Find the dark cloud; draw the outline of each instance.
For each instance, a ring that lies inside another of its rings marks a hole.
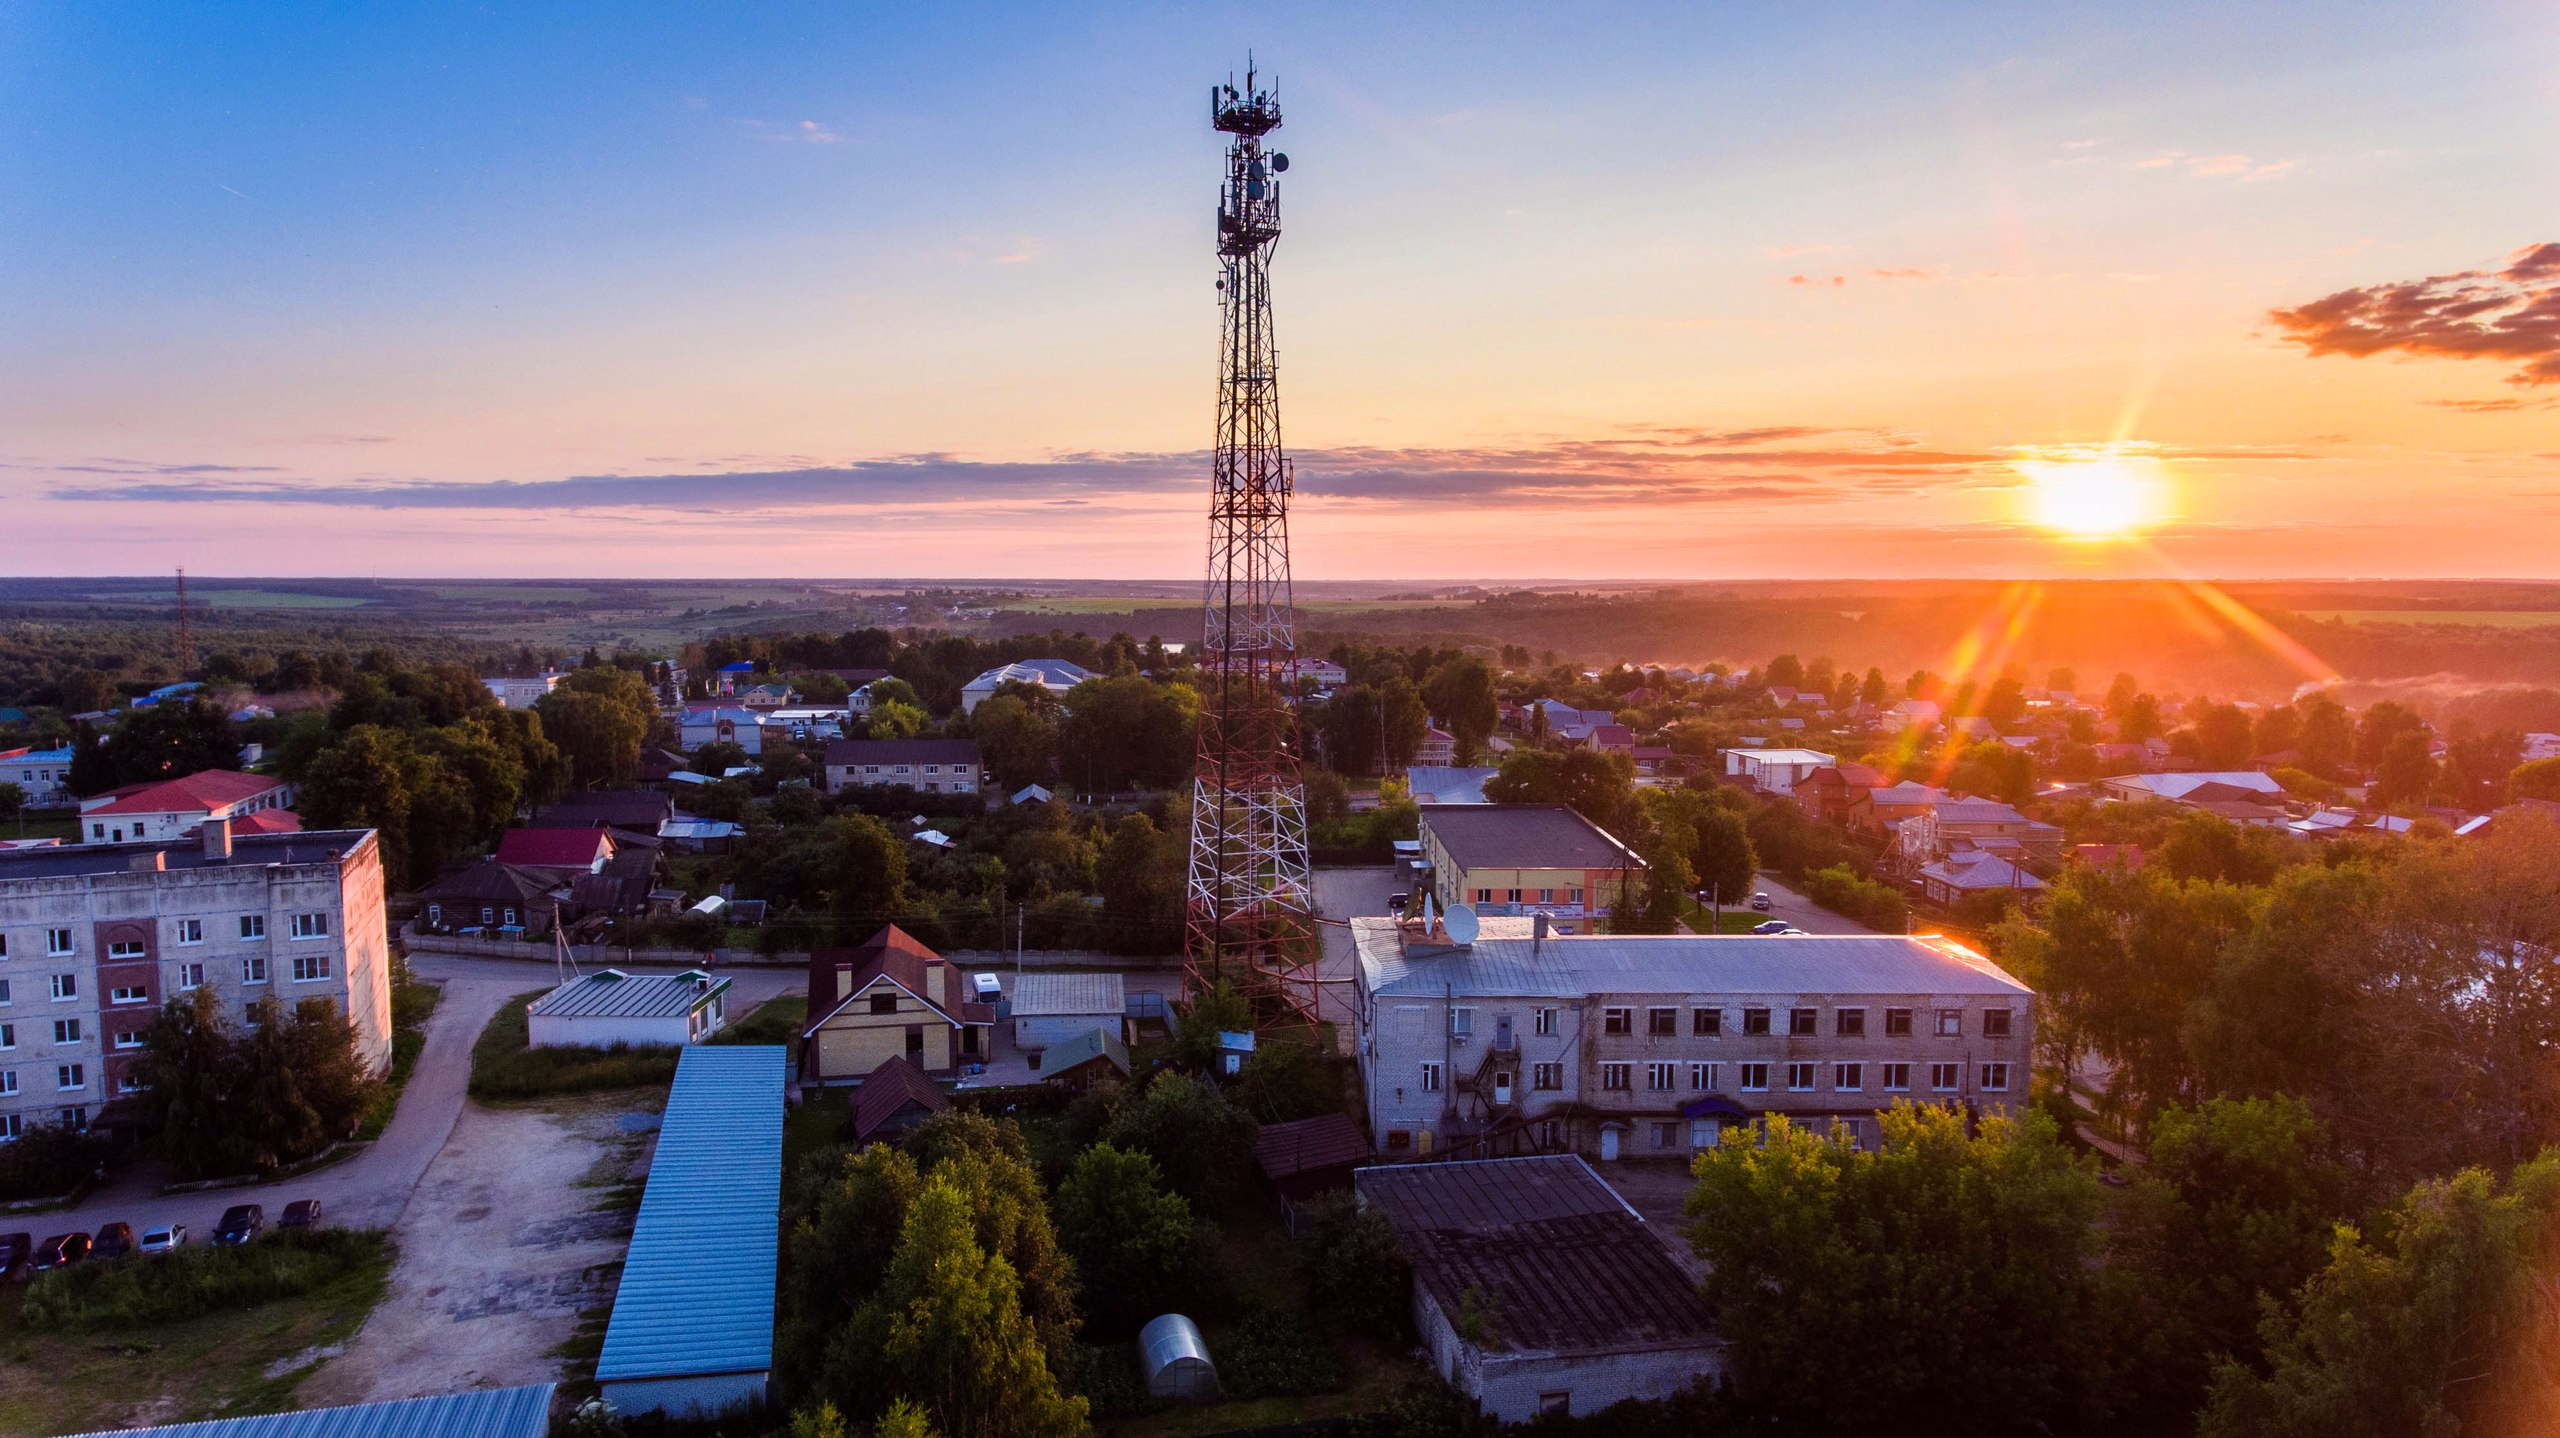
[[[2270,317],[2288,339],[2314,355],[2337,354],[2360,357],[2393,352],[2434,357],[2503,359],[2522,362],[2509,382],[2527,386],[2560,383],[2560,242],[2545,242],[2517,252],[2504,270],[2465,272],[2343,290],[2295,308],[2272,310]]]

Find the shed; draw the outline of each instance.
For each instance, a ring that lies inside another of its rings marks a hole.
[[[1225,1076],[1233,1077],[1239,1074],[1244,1063],[1255,1051],[1256,1037],[1251,1031],[1218,1031],[1217,1036],[1218,1067]]]
[[[869,1073],[851,1093],[850,1108],[853,1136],[857,1144],[867,1144],[876,1139],[892,1138],[951,1108],[950,1099],[915,1063],[902,1056],[888,1058]]]
[[[1285,1199],[1293,1203],[1326,1191],[1350,1186],[1353,1168],[1373,1155],[1371,1146],[1355,1120],[1339,1111],[1299,1121],[1261,1125],[1254,1143],[1256,1163]]]
[[[95,1432],[80,1438],[263,1438],[542,1438],[548,1431],[548,1413],[555,1384],[540,1384],[242,1417]]]
[[[1219,1381],[1208,1347],[1198,1327],[1184,1315],[1167,1313],[1147,1323],[1137,1339],[1141,1368],[1152,1397],[1209,1402],[1219,1395]]]
[[[1080,1092],[1107,1078],[1127,1079],[1131,1072],[1131,1062],[1125,1045],[1115,1030],[1095,1028],[1043,1052],[1037,1061],[1044,1081]]]
[[[673,1046],[697,1043],[725,1025],[725,1000],[732,981],[695,970],[669,975],[632,974],[609,968],[566,983],[527,1006],[530,1046],[607,1048],[616,1044]]]
[[[687,1047],[679,1061],[595,1374],[605,1400],[624,1414],[663,1412],[675,1417],[706,1416],[765,1399],[772,1362],[784,1093],[790,1051],[780,1046]]]
[[[1094,1028],[1118,1029],[1125,1012],[1125,985],[1118,973],[1033,973],[1024,973],[1016,979],[1011,1005],[1017,1047],[1039,1050],[1070,1041]]]

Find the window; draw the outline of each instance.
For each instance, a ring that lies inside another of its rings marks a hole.
[[[1960,1037],[1963,1031],[1963,1015],[1961,1009],[1938,1009],[1935,1016],[1935,1034],[1940,1037]]]
[[[869,1013],[876,1015],[884,1015],[898,1013],[898,996],[893,992],[880,992],[869,995]]]
[[[1764,1062],[1747,1062],[1738,1065],[1740,1088],[1747,1092],[1767,1091],[1768,1087],[1769,1065]]]
[[[1568,902],[1576,906],[1583,904],[1585,895],[1582,888],[1577,887],[1568,889]]]
[[[53,1025],[54,1041],[59,1044],[80,1042],[82,1035],[82,1024],[79,1018],[55,1020]]]
[[[113,1047],[119,1050],[133,1050],[142,1048],[144,1044],[142,1031],[137,1030],[120,1030],[114,1034]]]
[[[1865,1010],[1861,1008],[1844,1008],[1835,1011],[1835,1035],[1842,1037],[1863,1037],[1865,1032]]]
[[[128,1072],[118,1078],[116,1087],[119,1094],[132,1094],[141,1092],[144,1086],[136,1075]]]
[[[1789,1036],[1794,1037],[1814,1036],[1818,1031],[1818,1009],[1798,1007],[1789,1009]]]
[[[325,954],[297,955],[292,959],[292,974],[294,982],[309,982],[325,980],[331,977],[332,965],[329,956]]]
[[[1562,1086],[1562,1063],[1542,1062],[1533,1065],[1533,1088],[1542,1091],[1560,1091]]]
[[[1555,902],[1555,890],[1551,888],[1541,888],[1539,892],[1539,904],[1551,904]]]
[[[1675,1089],[1677,1066],[1674,1062],[1658,1061],[1647,1063],[1648,1090],[1658,1092],[1666,1092]]]
[[[1471,1038],[1474,1009],[1461,1006],[1450,1009],[1450,1027],[1453,1035],[1460,1038]]]
[[[268,978],[267,959],[263,956],[249,956],[241,961],[242,979],[243,983],[265,983]]]
[[[1631,1089],[1632,1064],[1624,1062],[1609,1062],[1601,1064],[1603,1089],[1611,1091],[1627,1091]]]
[[[107,958],[111,961],[134,961],[146,959],[148,955],[148,948],[143,942],[128,940],[111,941],[107,949]]]
[[[0,1096],[10,1096],[18,1093],[18,1082],[16,1072],[7,1070],[0,1070]],[[9,1115],[5,1121],[10,1126],[0,1129],[0,1138],[15,1138],[19,1134],[14,1126],[16,1121],[15,1115]]]
[[[1795,1062],[1788,1065],[1788,1089],[1792,1092],[1809,1092],[1814,1090],[1816,1065],[1811,1062]]]
[[[1387,1133],[1387,1147],[1390,1152],[1408,1152],[1412,1146],[1411,1130],[1395,1129]]]
[[[1533,1028],[1536,1035],[1543,1036],[1554,1036],[1558,1030],[1558,1009],[1551,1007],[1542,1007],[1534,1011]]]
[[[1510,888],[1505,891],[1507,896],[1506,902],[1512,904],[1522,903],[1523,891],[1518,888]]]
[[[12,1000],[10,985],[10,981],[4,978],[0,978],[0,1006],[5,1006],[10,1004]]]
[[[1693,1091],[1712,1092],[1718,1088],[1720,1064],[1715,1062],[1690,1062],[1689,1067],[1689,1086]]]
[[[199,962],[179,964],[179,982],[181,987],[190,989],[203,986],[205,979],[204,965]]]
[[[203,925],[201,919],[190,918],[177,921],[175,927],[175,942],[181,945],[201,944],[204,940],[203,935]],[[431,912],[431,921],[435,918]]]
[[[55,1001],[66,1001],[78,998],[78,982],[76,974],[64,973],[50,976],[50,984],[51,998]]]
[[[496,909],[492,906],[482,906],[479,912],[479,923],[485,926],[495,923]]]
[[[1537,1411],[1541,1414],[1551,1413],[1569,1415],[1571,1411],[1570,1395],[1569,1391],[1541,1391],[1537,1397]]]
[[[1932,1063],[1930,1067],[1931,1089],[1935,1092],[1955,1092],[1960,1083],[1960,1065],[1953,1063]]]
[[[110,1000],[112,1004],[141,1004],[150,1002],[149,990],[142,986],[118,986],[111,989]]]
[[[1885,1012],[1885,1034],[1889,1037],[1909,1037],[1912,1032],[1912,1011],[1907,1008],[1887,1008]]]
[[[927,764],[923,766],[923,772],[930,775],[938,775],[941,767],[937,764]]]
[[[1650,1124],[1653,1144],[1656,1149],[1672,1149],[1680,1146],[1680,1125],[1675,1121],[1655,1121]]]
[[[16,1045],[15,1030],[14,1024],[0,1024],[0,1050],[14,1049]]]
[[[50,928],[46,931],[47,937],[47,952],[49,956],[58,957],[71,955],[74,951],[73,930],[66,928]]]
[[[8,956],[7,943],[5,934],[0,934],[0,960],[5,960]]]
[[[1770,1031],[1770,1011],[1765,1008],[1746,1008],[1743,1012],[1743,1031],[1745,1035],[1754,1036],[1767,1035]]]
[[[1882,1088],[1889,1092],[1908,1092],[1910,1085],[1910,1067],[1908,1063],[1896,1062],[1881,1065]]]
[[[1981,1089],[1986,1092],[2004,1092],[2008,1090],[2010,1065],[2006,1062],[1986,1062],[1981,1067]]]
[[[1479,888],[1472,891],[1473,895],[1473,901],[1478,904],[1488,904],[1492,902],[1493,889],[1488,888]]]
[[[291,916],[290,936],[295,940],[327,937],[330,931],[329,916],[325,913],[302,913]]]
[[[1692,1011],[1692,1035],[1697,1036],[1718,1036],[1721,1031],[1722,1010],[1718,1009],[1702,1008]]]
[[[1425,1092],[1438,1092],[1443,1088],[1444,1066],[1440,1061],[1426,1061],[1421,1064],[1421,1089]]]
[[[244,915],[239,920],[239,937],[244,940],[263,940],[266,936],[265,916],[261,915]]]
[[[1632,1008],[1617,1007],[1604,1009],[1604,1033],[1613,1036],[1622,1036],[1632,1034]]]
[[[1852,1093],[1861,1091],[1863,1086],[1863,1064],[1853,1063],[1835,1063],[1835,1074],[1834,1089],[1839,1092]]]
[[[78,1063],[57,1065],[58,1089],[65,1091],[75,1091],[85,1087],[85,1065]]]
[[[1679,1009],[1671,1007],[1656,1007],[1648,1010],[1648,1032],[1650,1036],[1676,1036]]]
[[[2012,1011],[2005,1009],[1985,1010],[1981,1016],[1983,1036],[1987,1038],[2007,1038],[2012,1036]]]

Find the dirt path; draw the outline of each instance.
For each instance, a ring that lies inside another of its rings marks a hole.
[[[400,1252],[388,1295],[347,1347],[308,1381],[296,1396],[301,1406],[396,1399],[469,1388],[549,1381],[561,1371],[558,1347],[576,1334],[580,1312],[606,1303],[627,1243],[636,1202],[614,1207],[617,1186],[643,1172],[650,1131],[635,1131],[629,1116],[663,1106],[664,1094],[623,1092],[498,1110],[468,1103],[412,1196],[398,1228]]]

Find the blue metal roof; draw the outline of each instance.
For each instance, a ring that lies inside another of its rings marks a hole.
[[[554,1385],[545,1383],[501,1389],[472,1391],[431,1397],[113,1431],[114,1438],[543,1438]],[[83,1438],[108,1438],[104,1432]]]
[[[770,1370],[778,1243],[781,1154],[787,1050],[780,1046],[689,1047],[680,1058],[596,1374],[599,1381],[756,1372]]]

